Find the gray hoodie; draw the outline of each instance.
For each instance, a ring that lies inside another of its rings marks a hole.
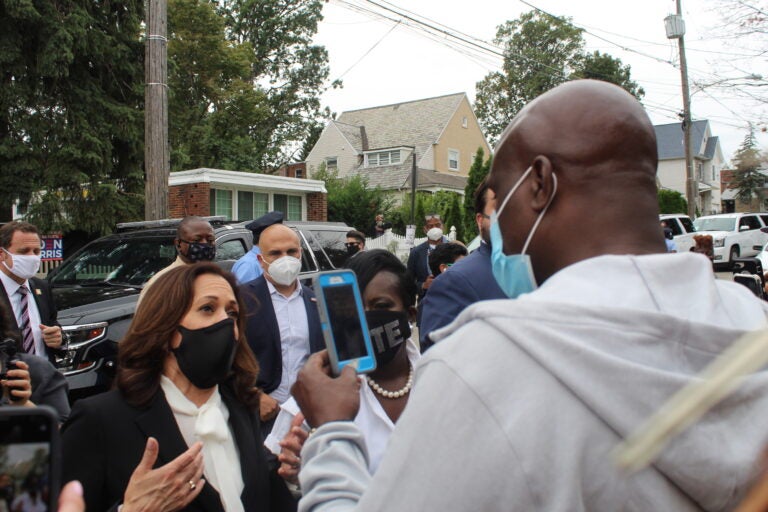
[[[656,511],[731,510],[743,495],[754,474],[754,464],[768,439],[768,371],[749,375],[740,388],[686,432],[675,438],[651,467],[629,478],[615,469],[609,452],[746,330],[765,327],[768,308],[741,285],[714,279],[708,259],[691,253],[644,256],[608,256],[582,261],[555,274],[538,290],[515,301],[491,301],[470,306],[454,323],[435,334],[437,345],[421,360],[409,403],[394,432],[387,453],[373,481],[367,474],[359,434],[351,424],[339,422],[323,425],[303,448],[301,510],[434,511]]]

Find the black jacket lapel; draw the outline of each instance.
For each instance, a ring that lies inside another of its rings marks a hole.
[[[135,421],[142,432],[148,437],[153,437],[158,441],[159,447],[158,459],[155,465],[156,468],[172,461],[188,449],[188,447],[181,434],[172,412],[166,400],[163,391],[159,390],[146,410],[138,416]],[[224,511],[218,493],[210,484],[206,484],[198,496],[186,509],[191,511],[198,510],[207,512]]]

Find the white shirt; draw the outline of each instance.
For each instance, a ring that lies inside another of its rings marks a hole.
[[[297,282],[297,287],[289,297],[282,295],[267,279],[267,283],[280,332],[282,360],[282,372],[280,385],[269,395],[281,404],[290,398],[290,389],[296,380],[298,372],[307,360],[310,353],[308,320],[301,284]]]
[[[388,442],[395,426],[381,405],[374,392],[367,383],[367,379],[361,376],[360,379],[363,384],[360,388],[360,407],[354,422],[363,433],[368,454],[368,469],[371,474],[375,473],[385,453]],[[265,441],[265,446],[276,455],[280,454],[281,448],[278,444],[288,432],[294,417],[300,410],[296,401],[292,397],[281,406],[281,410],[269,435]],[[414,368],[420,357],[420,352],[415,343],[409,338],[406,342],[406,348],[410,365]],[[306,422],[304,427],[309,428]]]
[[[15,498],[11,507],[14,511],[17,507],[21,506],[20,510],[24,512],[45,512],[48,510],[45,502],[39,493],[37,497],[37,501],[33,501],[29,495],[25,492]]]
[[[240,497],[244,488],[239,455],[228,421],[230,413],[221,398],[217,386],[209,399],[199,408],[184,395],[169,378],[163,375],[161,379],[161,386],[181,434],[188,447],[200,440],[203,444],[204,474],[206,481],[216,489],[220,496],[223,508],[227,512],[243,512],[243,506]],[[226,438],[222,441],[198,435],[202,423],[204,428],[219,427],[218,431]],[[208,407],[217,408],[221,416],[212,419],[220,421],[223,416],[223,424],[214,422],[209,418],[202,418]]]
[[[34,342],[35,350],[35,355],[46,357],[46,348],[40,328],[41,320],[36,300],[33,296],[35,292],[30,286],[28,280],[23,283],[29,291],[28,296],[28,309]],[[11,304],[18,327],[22,326],[21,295],[17,292],[21,285],[4,273],[0,271],[0,279]]]

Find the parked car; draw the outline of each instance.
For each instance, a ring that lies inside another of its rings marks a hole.
[[[672,230],[674,241],[678,252],[688,252],[694,247],[695,243],[693,239],[695,232],[694,224],[688,216],[683,214],[663,214],[658,218],[666,223],[667,227]]]
[[[48,279],[52,286],[64,335],[64,349],[56,358],[55,364],[68,380],[71,401],[109,389],[113,380],[118,341],[124,336],[133,317],[139,294],[144,283],[158,271],[175,260],[176,252],[173,242],[179,220],[120,224],[115,233],[93,241],[74,254],[49,274]],[[303,249],[300,279],[310,279],[319,271],[333,269],[346,259],[345,236],[349,228],[340,223],[285,222],[299,233]],[[214,228],[217,248],[216,263],[229,270],[236,260],[250,250],[252,243],[252,233],[244,227],[247,222],[231,223],[219,218],[209,219]]]
[[[768,214],[743,213],[725,214],[698,217],[694,222],[694,226],[697,233],[708,234],[713,237],[714,255],[714,263],[731,264],[735,258],[755,256],[768,241],[768,234],[762,230],[768,225]]]

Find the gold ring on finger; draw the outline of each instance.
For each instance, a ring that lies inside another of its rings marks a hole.
[[[188,482],[190,489],[190,491],[194,491],[196,488],[197,487],[194,481],[193,480],[189,480]]]

